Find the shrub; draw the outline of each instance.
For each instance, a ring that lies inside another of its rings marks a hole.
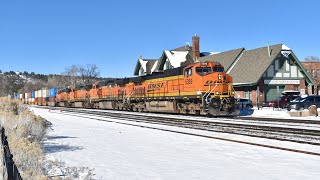
[[[46,133],[47,126],[46,120],[38,116],[36,116],[24,105],[18,100],[12,100],[5,98],[0,98],[0,121],[1,125],[5,128],[8,139],[10,149],[14,160],[18,168],[23,179],[40,179],[38,180],[47,179],[45,172],[43,168],[44,160],[44,155],[41,144],[44,137]]]

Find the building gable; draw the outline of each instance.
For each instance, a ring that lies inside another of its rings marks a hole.
[[[154,65],[156,64],[157,59],[138,59],[134,72],[135,77],[136,76],[140,76],[150,74],[154,71],[152,71]]]
[[[190,61],[194,62],[195,61],[191,60],[190,59],[189,51],[163,51],[162,55],[159,59],[157,63],[156,67],[154,71],[162,71],[168,68],[176,68],[181,67],[182,62],[183,63],[190,62]]]
[[[246,84],[250,85],[254,85],[258,83],[262,77],[267,80],[274,79],[280,79],[297,80],[305,78],[308,84],[312,84],[312,80],[299,61],[292,51],[286,46],[282,44],[277,45],[264,47],[247,51],[244,51],[238,62],[234,66],[229,73],[233,77],[234,85],[242,85]]]
[[[233,77],[233,81],[235,85],[239,84],[256,84],[273,61],[280,53],[282,46],[281,44],[280,44],[272,46],[259,48],[251,50],[244,50],[241,56],[237,62],[235,63],[231,69],[229,69],[229,74]]]

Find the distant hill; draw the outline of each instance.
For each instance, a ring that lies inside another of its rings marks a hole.
[[[2,96],[13,95],[18,92],[19,93],[24,93],[45,88],[64,88],[68,86],[75,86],[92,84],[98,81],[106,81],[114,79],[112,78],[105,78],[82,76],[72,76],[52,74],[47,75],[43,74],[37,74],[33,72],[30,73],[25,71],[23,72],[13,72],[15,71],[4,72],[0,71],[0,97]]]

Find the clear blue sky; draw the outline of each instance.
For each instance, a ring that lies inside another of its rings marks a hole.
[[[118,77],[131,76],[140,53],[145,58],[159,58],[163,50],[172,49],[183,45],[187,42],[191,43],[191,38],[196,32],[200,37],[200,50],[219,52],[241,47],[251,49],[266,46],[267,42],[274,44],[283,43],[292,49],[301,61],[307,56],[320,56],[320,24],[319,1],[293,1],[269,0],[264,2],[251,0],[218,1],[208,0],[178,1],[170,0],[148,1],[131,0],[125,1],[119,0],[3,0],[0,3],[0,70],[5,71],[11,70],[18,71],[26,71],[46,74],[53,73],[59,74],[64,71],[65,67],[75,64],[95,64],[99,66],[102,77]]]

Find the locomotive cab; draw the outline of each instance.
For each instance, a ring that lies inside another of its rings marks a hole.
[[[233,112],[237,109],[237,103],[234,97],[234,92],[232,84],[232,77],[225,72],[224,73],[224,68],[220,63],[212,62],[200,62],[185,67],[183,72],[184,78],[184,90],[197,91],[197,97],[201,99],[202,108],[210,114],[215,115],[227,115]]]

